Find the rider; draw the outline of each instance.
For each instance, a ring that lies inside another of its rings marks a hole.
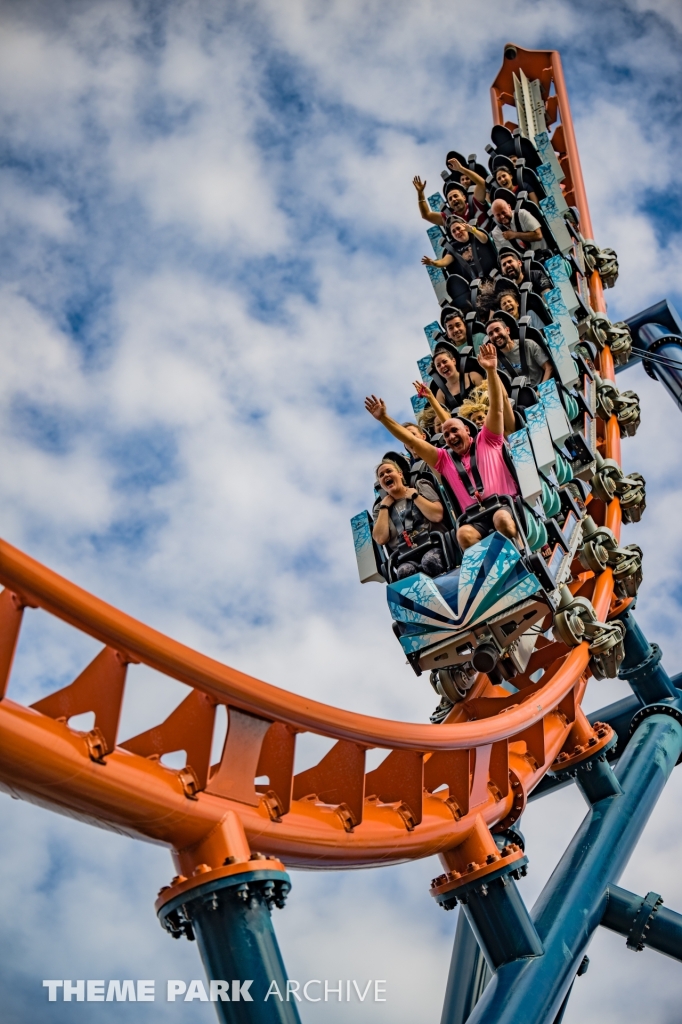
[[[538,343],[530,338],[525,338],[524,343],[527,371],[524,375],[519,340],[519,329],[515,319],[509,314],[501,310],[493,314],[486,327],[488,338],[496,347],[503,368],[507,369],[512,378],[526,375],[529,386],[533,387],[552,376],[553,368],[546,354]]]
[[[496,155],[491,162],[491,165],[496,187],[508,190],[515,194],[519,191],[519,187],[516,181],[516,170],[515,165],[509,157],[502,155]],[[528,191],[529,199],[537,205],[538,203],[538,197],[533,190]]]
[[[438,385],[436,396],[438,401],[452,411],[465,399],[471,390],[482,382],[482,376],[478,364],[472,355],[462,358],[462,350],[458,351],[454,345],[447,341],[441,340],[435,345],[432,365],[429,371]],[[459,365],[464,360],[463,377]]]
[[[489,408],[483,428],[473,438],[469,426],[460,419],[452,418],[443,423],[442,430],[447,447],[440,449],[411,435],[402,425],[387,415],[385,402],[373,395],[365,399],[366,409],[399,440],[410,445],[418,456],[443,476],[449,485],[461,509],[457,529],[457,540],[463,550],[478,542],[493,529],[514,540],[517,535],[516,523],[509,510],[500,506],[497,495],[517,496],[518,487],[507,467],[503,456],[504,389],[497,371],[497,350],[493,344],[487,343],[480,348],[478,359],[488,378]]]
[[[537,250],[547,250],[547,243],[543,236],[540,222],[527,210],[523,208],[517,211],[512,211],[511,205],[503,199],[499,198],[494,200],[491,205],[491,212],[496,224],[492,231],[492,238],[499,251],[504,247],[506,243],[514,242],[513,248],[523,251],[528,249]]]
[[[502,276],[513,282],[520,288],[524,281],[529,280],[535,293],[542,295],[552,288],[552,283],[540,264],[536,264],[530,269],[528,278],[526,278],[524,264],[518,252],[509,245],[504,245],[499,248],[498,254],[499,266]]]
[[[456,273],[470,281],[476,278],[487,278],[497,265],[497,253],[487,234],[472,223],[468,223],[461,218],[453,216],[447,222],[447,231],[448,237],[443,246],[444,255],[436,260],[427,256],[422,257],[422,264],[444,269],[448,273]]]
[[[474,426],[479,429],[483,426],[489,408],[487,379],[478,386],[470,389],[465,399],[456,410],[459,418],[473,422]],[[451,416],[450,410],[443,407],[431,390],[421,381],[414,381],[413,385],[419,397],[427,399],[428,407],[433,415],[430,421],[433,424],[431,434],[440,433],[443,425]],[[505,389],[503,398],[504,402],[504,431],[505,437],[518,429],[512,405]],[[408,449],[414,459],[415,455],[412,449]],[[403,427],[408,427],[412,424],[403,423]],[[424,466],[423,459],[418,464]]]
[[[423,219],[442,228],[449,217],[455,215],[469,219],[468,195],[466,189],[456,181],[448,181],[443,188],[446,201],[446,205],[441,213],[431,210],[425,195],[426,183],[417,176],[412,180],[418,196],[418,205],[420,214]]]
[[[410,557],[411,549],[417,549],[428,537],[431,531],[431,524],[439,524],[443,518],[443,507],[434,488],[423,479],[418,479],[414,488],[407,485],[401,468],[396,462],[386,459],[377,468],[378,483],[386,493],[375,508],[374,517],[373,538],[376,543],[388,547],[391,552],[398,552],[395,574],[398,579],[413,575],[420,571],[430,576],[440,575],[445,569],[439,547],[431,547]]]
[[[460,156],[454,150],[448,153],[446,162],[448,167],[453,174],[453,180],[457,180],[468,191],[470,187],[474,186],[474,191],[469,197],[470,218],[480,229],[487,230],[490,220],[486,181],[477,171],[462,163]]]
[[[409,463],[409,483],[416,487],[416,482],[419,477],[426,476],[431,477],[430,470],[423,461],[417,454],[411,443],[406,443],[405,446]],[[412,421],[405,421],[402,425],[413,437],[423,441],[427,440],[429,435],[419,424]],[[390,461],[391,457],[391,453],[386,453],[384,457]],[[434,410],[434,432],[437,432],[435,425],[436,414]]]
[[[442,329],[445,333],[449,341],[459,348],[467,344],[467,332],[464,317],[464,313],[458,308],[454,306],[445,306],[442,311],[440,321]]]
[[[521,308],[521,295],[519,289],[514,281],[503,277],[498,277],[495,283],[494,296],[496,300],[496,309],[506,312],[515,320],[519,321]],[[526,314],[529,318],[530,326],[541,331],[545,325],[538,314],[534,309],[528,309]]]

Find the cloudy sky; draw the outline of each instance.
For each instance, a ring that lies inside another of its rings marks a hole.
[[[618,250],[622,275],[608,302],[612,319],[625,317],[664,297],[682,302],[682,193],[679,182],[682,8],[671,0],[426,2],[162,0],[0,0],[0,535],[103,598],[181,640],[275,684],[345,707],[386,717],[425,721],[434,703],[430,687],[404,666],[379,586],[358,586],[348,519],[370,502],[373,468],[387,441],[361,407],[367,391],[381,392],[394,412],[407,416],[416,360],[426,352],[422,329],[438,312],[420,257],[429,250],[410,179],[419,172],[435,190],[447,148],[483,154],[491,126],[488,91],[506,42],[562,50],[597,240]],[[6,1022],[213,1021],[213,1008],[204,1004],[45,1004],[43,978],[202,978],[196,946],[169,940],[154,920],[153,897],[172,872],[168,854],[2,798],[4,826],[0,835],[0,997]],[[381,871],[295,876],[292,897],[275,922],[291,977],[387,979],[388,1003],[357,1006],[358,1022],[438,1022],[455,924],[427,895],[436,862]],[[680,626],[682,420],[665,392],[638,369],[619,379],[643,396],[643,425],[636,439],[624,442],[624,463],[647,477],[649,506],[642,523],[625,532],[645,549],[645,578],[638,617],[675,672]],[[651,951],[635,956],[610,932],[594,938],[591,970],[576,985],[566,1022],[679,1021],[679,967]],[[26,704],[74,678],[98,646],[38,612],[29,612],[9,693]],[[622,881],[637,892],[660,891],[670,907],[681,909],[679,779],[672,780]],[[579,795],[567,791],[532,805],[524,818],[532,866],[523,893],[531,904],[585,812]],[[183,687],[134,667],[123,713],[124,738],[158,722],[182,698]],[[304,1024],[348,1021],[345,1005],[304,1006]],[[619,683],[592,683],[587,704],[593,709],[625,693]],[[315,763],[321,747],[303,738],[298,768]]]

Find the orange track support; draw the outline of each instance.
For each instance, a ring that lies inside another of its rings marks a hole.
[[[283,691],[191,650],[90,595],[6,543],[0,541],[0,581],[7,588],[0,597],[0,695],[5,693],[24,608],[40,608],[99,640],[105,648],[71,685],[25,709],[5,697],[0,701],[0,786],[14,795],[116,831],[171,847],[178,872],[174,891],[181,891],[189,879],[250,864],[256,850],[296,867],[331,868],[387,864],[451,851],[467,841],[471,845],[484,827],[510,825],[520,814],[529,795],[574,733],[591,729],[580,709],[588,674],[587,644],[571,650],[541,638],[525,675],[516,678],[517,695],[494,686],[483,676],[443,726],[386,721],[344,711]],[[493,111],[501,122],[503,104],[512,102],[511,72],[521,67],[557,92],[547,105],[562,121],[554,136],[572,197],[580,209],[584,232],[592,230],[558,53],[517,49],[516,60],[506,61],[493,86]],[[126,674],[139,662],[189,686],[188,696],[163,723],[121,744],[116,736]],[[295,777],[293,770],[296,736],[309,730],[337,741],[318,765]],[[614,597],[610,570],[596,578],[585,572],[573,588],[590,597],[600,619],[606,619]],[[216,705],[227,705],[229,726],[220,764],[209,765]],[[614,417],[605,432],[605,454],[620,460],[620,435]],[[87,734],[70,728],[67,719],[85,711],[95,711],[95,728]],[[164,767],[159,758],[178,749],[187,751],[187,766],[180,771]],[[385,748],[387,756],[377,770],[365,773],[365,753],[370,748]],[[600,518],[620,536],[620,508],[614,500]],[[605,309],[598,277],[590,283],[594,309]],[[614,378],[609,349],[601,357],[601,375]],[[256,786],[255,779],[264,775],[270,782]]]

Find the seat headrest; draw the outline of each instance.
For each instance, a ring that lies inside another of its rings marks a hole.
[[[515,208],[518,196],[512,191],[513,190],[497,186],[492,197],[493,201],[501,199],[507,202],[513,211]]]
[[[445,185],[443,189],[443,193],[446,199],[449,193],[454,190],[459,191],[464,196],[468,198],[468,190],[463,187],[459,182],[451,178]]]
[[[491,168],[493,175],[501,168],[506,169],[513,177],[515,172],[515,166],[512,160],[507,156],[500,154],[493,157],[491,161]]]
[[[498,251],[498,262],[501,262],[502,257],[505,255],[511,255],[520,262],[522,261],[522,257],[520,252],[511,245],[502,245]]]
[[[515,281],[502,275],[495,280],[494,291],[496,295],[498,295],[503,292],[514,292],[520,303],[521,295],[519,287]]]
[[[462,310],[455,306],[450,306],[448,305],[443,308],[440,319],[440,323],[443,330],[445,330],[447,321],[454,318],[459,318],[464,320],[464,314]]]
[[[510,336],[517,341],[519,337],[519,330],[517,321],[508,313],[502,310],[498,310],[493,313],[488,322],[489,324],[495,321],[502,321],[509,329]]]
[[[404,454],[392,451],[384,453],[380,464],[387,461],[396,463],[402,471],[405,482],[409,486],[411,465],[409,460]]]

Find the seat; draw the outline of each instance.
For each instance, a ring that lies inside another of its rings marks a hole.
[[[547,193],[541,181],[533,170],[527,167],[524,159],[518,159],[515,168],[515,175],[516,183],[520,191],[534,192],[540,200],[546,197]]]
[[[518,192],[513,207],[515,214],[523,209],[532,215],[539,223],[548,249],[553,255],[562,253],[562,249],[544,213],[544,205],[539,207],[528,198],[527,192]],[[562,218],[563,227],[566,237],[569,241],[568,250],[573,246]],[[541,204],[553,203],[551,196],[541,200]]]
[[[473,309],[470,299],[470,293],[471,281],[466,279],[457,273],[449,274],[445,282],[445,287],[448,299],[446,304],[453,304],[464,312],[469,311]]]
[[[542,158],[533,144],[530,140],[521,135],[520,129],[516,129],[513,133],[503,125],[495,125],[491,132],[491,145],[486,145],[486,151],[492,158],[496,155],[515,156],[524,160],[529,168],[534,169],[542,163]]]

